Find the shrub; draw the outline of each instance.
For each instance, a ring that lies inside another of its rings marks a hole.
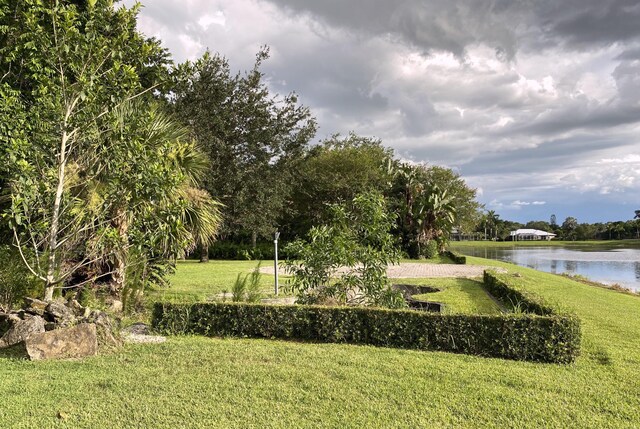
[[[435,258],[438,254],[438,243],[434,240],[430,240],[424,245],[420,247],[420,257],[424,258],[429,259]]]
[[[333,298],[342,303],[354,303],[370,305],[394,306],[404,303],[399,294],[391,289],[386,273],[387,265],[398,262],[399,253],[395,245],[395,240],[390,232],[393,225],[393,219],[386,210],[384,198],[380,195],[373,193],[365,193],[355,197],[349,206],[336,204],[331,207],[332,217],[329,224],[311,228],[308,234],[308,241],[297,240],[289,244],[285,249],[291,254],[296,255],[296,260],[289,259],[285,261],[286,270],[293,275],[287,286],[303,301],[318,300]],[[337,273],[339,267],[348,267],[344,272]]]
[[[518,280],[518,279],[509,274],[500,274],[491,270],[484,271],[484,285],[488,292],[507,306],[513,309],[515,308],[523,312],[527,312],[542,315],[552,315],[558,312],[542,298],[524,288]]]
[[[209,258],[213,260],[274,260],[274,244],[270,242],[268,243],[257,243],[255,248],[250,244],[245,244],[221,241],[215,243],[209,247]],[[283,259],[289,256],[285,248],[279,248],[279,257]]]
[[[443,256],[444,255],[450,259],[456,264],[466,264],[466,256],[459,254],[459,253],[448,250],[443,252]]]
[[[0,246],[0,308],[9,309],[20,302],[26,296],[32,296],[41,295],[43,284],[33,277],[23,263],[18,253],[8,246]]]
[[[498,315],[447,315],[407,310],[392,310],[368,307],[334,307],[229,303],[199,303],[193,304],[155,303],[153,315],[153,326],[161,332],[169,334],[198,334],[210,336],[222,336],[276,338],[325,342],[367,344],[378,346],[425,350],[443,351],[509,359],[564,363],[572,362],[578,354],[580,341],[580,324],[577,318],[557,315],[543,316],[527,314],[523,315],[506,314]]]

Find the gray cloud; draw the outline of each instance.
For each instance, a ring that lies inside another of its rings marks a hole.
[[[302,103],[311,107],[320,124],[319,138],[352,130],[360,134],[379,137],[403,158],[452,166],[482,191],[481,200],[522,220],[546,212],[564,213],[607,202],[607,210],[587,214],[593,220],[614,214],[625,219],[629,204],[640,205],[640,161],[633,157],[640,152],[640,9],[640,1],[594,0],[370,0],[366,1],[310,0],[153,0],[142,10],[139,26],[146,34],[160,37],[178,61],[199,56],[207,47],[228,57],[233,68],[249,69],[260,45],[269,44],[273,57],[263,65],[271,88],[281,94],[296,90]]]

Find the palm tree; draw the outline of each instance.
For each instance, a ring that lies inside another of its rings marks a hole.
[[[118,107],[111,116],[112,121],[102,137],[106,147],[113,148],[105,157],[98,180],[102,180],[106,200],[111,201],[113,216],[112,226],[117,232],[119,239],[115,247],[111,264],[111,293],[119,299],[127,283],[127,268],[131,243],[129,232],[136,222],[142,219],[147,222],[146,233],[151,236],[149,254],[163,259],[175,257],[179,247],[189,251],[198,244],[208,245],[214,238],[221,221],[219,205],[208,193],[197,188],[208,166],[208,160],[189,138],[188,130],[176,122],[158,106],[139,101],[134,101]],[[150,260],[139,254],[145,252],[139,249],[135,257],[138,264],[145,264]],[[154,225],[166,226],[169,221],[170,227],[154,228]],[[133,156],[137,162],[127,162]],[[140,186],[143,181],[147,186]]]

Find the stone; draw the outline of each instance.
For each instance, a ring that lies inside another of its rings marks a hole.
[[[0,313],[0,338],[19,321],[21,320],[17,314],[7,313]]]
[[[145,335],[150,335],[150,331],[149,326],[143,323],[139,322],[131,325],[122,329],[121,333],[126,334]]]
[[[98,350],[96,328],[96,324],[82,323],[75,326],[67,328],[62,328],[47,332],[34,334],[30,335],[25,341],[25,346],[28,357],[32,360],[53,359],[80,358],[96,355]]]
[[[83,316],[85,312],[85,308],[75,299],[69,299],[67,303],[67,307],[71,309],[73,311],[74,315],[78,317],[82,317]]]
[[[72,325],[75,321],[75,316],[71,308],[67,307],[63,302],[53,301],[48,304],[45,310],[47,314],[49,321],[55,322],[58,325],[63,327]]]
[[[88,320],[95,324],[97,328],[99,342],[102,346],[113,347],[117,347],[121,345],[120,341],[114,334],[115,329],[112,318],[107,313],[97,310],[92,311]]]
[[[114,313],[119,313],[123,311],[123,302],[119,300],[115,299],[113,299],[107,302],[109,306],[108,310]]]
[[[45,320],[39,316],[33,316],[27,319],[16,321],[12,327],[0,338],[0,348],[10,346],[26,340],[28,338],[39,333],[45,332]]]
[[[26,309],[28,309],[35,310],[44,312],[46,308],[49,303],[48,302],[33,298],[27,297],[24,298],[24,302]]]

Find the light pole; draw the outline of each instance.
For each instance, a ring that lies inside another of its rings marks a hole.
[[[276,231],[274,235],[274,242],[275,250],[274,254],[275,284],[275,294],[277,297],[279,292],[278,273],[278,237],[279,239],[280,232]]]

